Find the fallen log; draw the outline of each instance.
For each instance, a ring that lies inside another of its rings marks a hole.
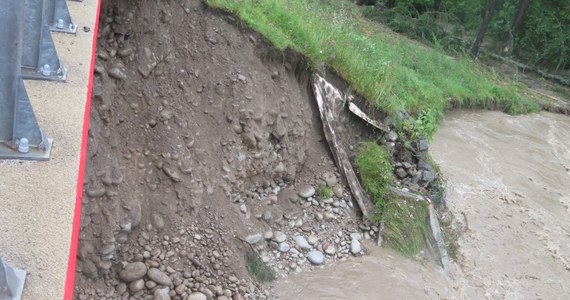
[[[353,196],[362,213],[364,219],[368,220],[369,212],[373,210],[373,205],[366,195],[352,167],[347,153],[344,148],[336,130],[337,120],[339,109],[343,104],[343,98],[341,92],[323,78],[315,74],[311,81],[314,95],[318,105],[324,131],[325,137],[333,155],[337,165],[342,174],[346,179]]]

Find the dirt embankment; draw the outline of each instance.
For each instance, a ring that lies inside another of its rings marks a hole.
[[[281,275],[362,253],[358,239],[374,237],[378,229],[358,223],[349,194],[337,172],[322,134],[322,126],[307,82],[309,73],[302,57],[274,50],[258,35],[234,25],[237,20],[208,10],[199,0],[163,1],[108,1],[103,1],[99,34],[84,192],[75,299],[239,299],[254,295],[271,298],[267,288],[256,283],[246,271],[244,256],[252,251]]]

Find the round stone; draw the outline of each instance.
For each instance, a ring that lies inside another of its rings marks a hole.
[[[315,265],[320,265],[324,264],[324,254],[321,252],[316,250],[312,250],[314,251],[310,251],[307,255],[307,259],[310,260],[308,261]]]
[[[307,198],[311,197],[314,195],[316,191],[314,187],[310,185],[305,185],[299,189],[298,193],[300,197]]]
[[[325,253],[329,255],[334,255],[336,252],[336,247],[334,245],[330,245],[325,249]]]
[[[141,278],[147,273],[147,268],[145,264],[141,262],[133,262],[135,263],[130,263],[126,265],[124,269],[119,273],[119,277],[124,281],[127,282],[131,282]]]
[[[287,243],[283,242],[279,244],[278,249],[279,251],[284,253],[289,251],[290,249],[290,245]]]
[[[302,236],[295,236],[294,239],[296,245],[300,248],[304,250],[307,250],[311,248],[307,240]]]
[[[360,233],[356,232],[352,233],[350,235],[351,240],[355,240],[360,241],[362,240],[362,237]]]
[[[163,272],[158,269],[154,268],[152,268],[148,270],[147,275],[151,280],[161,285],[168,286],[172,285],[172,280]]]
[[[270,230],[266,232],[265,231],[264,238],[269,240],[273,238],[273,231]]]
[[[351,241],[350,250],[353,255],[356,255],[360,253],[361,251],[361,246],[359,241],[354,239],[354,240]]]
[[[319,240],[317,236],[313,234],[309,235],[308,239],[308,243],[311,245],[315,245],[318,241]]]
[[[259,234],[253,234],[249,235],[244,239],[250,244],[255,244],[262,240],[263,236],[262,235],[258,233]]]
[[[286,234],[280,231],[276,231],[273,233],[273,237],[272,240],[278,243],[280,243],[284,242],[287,238]]]
[[[207,300],[207,296],[204,294],[200,292],[195,292],[193,293],[192,293],[188,296],[188,300]]]
[[[142,278],[134,281],[129,284],[129,290],[132,292],[130,293],[135,293],[142,290],[144,287],[144,281]]]

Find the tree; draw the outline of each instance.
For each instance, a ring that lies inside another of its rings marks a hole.
[[[397,1],[393,0],[387,0],[386,4],[387,8],[393,8],[395,6],[395,2]]]
[[[434,3],[433,7],[433,11],[437,13],[437,11],[438,13],[441,5],[442,1],[443,0],[435,0]]]
[[[484,17],[480,25],[476,39],[470,51],[470,55],[474,58],[476,58],[478,54],[480,47],[486,32],[489,24],[496,9],[497,8],[498,0],[489,0],[485,12]]]
[[[531,0],[520,0],[519,6],[517,11],[514,17],[513,22],[510,29],[507,42],[505,47],[505,51],[504,51],[506,55],[510,55],[512,53],[514,46],[514,41],[517,32],[523,22],[524,17],[529,6]]]

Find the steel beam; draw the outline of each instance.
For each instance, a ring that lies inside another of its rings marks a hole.
[[[48,24],[51,31],[56,32],[70,33],[75,34],[77,30],[77,26],[72,21],[66,1],[67,0],[47,0],[45,9],[46,11]]]
[[[25,17],[23,34],[22,70],[21,72],[22,78],[27,79],[46,80],[65,81],[67,76],[67,71],[60,63],[55,46],[52,39],[47,20],[46,3],[50,0],[25,0]]]
[[[0,159],[20,159],[43,160],[49,159],[52,141],[45,136],[38,124],[33,111],[20,74],[23,47],[24,15],[24,1],[16,0],[4,0],[0,8],[0,39],[2,43],[0,47],[0,74]]]
[[[21,299],[26,273],[25,271],[9,267],[9,266],[4,264],[2,258],[0,258],[0,300],[8,299],[11,300],[17,300]]]

